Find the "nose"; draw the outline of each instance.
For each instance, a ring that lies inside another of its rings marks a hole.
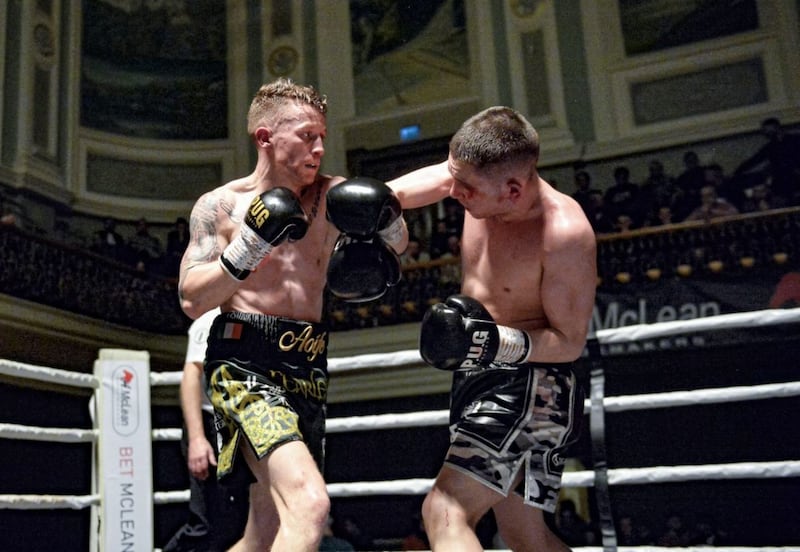
[[[458,181],[454,181],[451,185],[449,192],[450,197],[460,201],[469,197],[468,189],[463,186],[459,185]]]
[[[312,146],[312,152],[316,155],[320,156],[324,155],[325,149],[323,140],[321,137],[317,137]]]

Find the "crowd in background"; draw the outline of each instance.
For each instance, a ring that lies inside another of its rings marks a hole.
[[[648,166],[648,173],[640,183],[634,180],[628,167],[620,164],[614,168],[610,185],[602,189],[594,187],[592,174],[584,164],[575,166],[574,189],[570,194],[581,206],[598,234],[624,232],[640,228],[691,221],[708,221],[716,218],[744,213],[759,212],[800,205],[800,135],[786,132],[778,119],[770,118],[762,122],[761,131],[767,142],[750,157],[744,160],[730,173],[717,163],[703,165],[695,150],[687,150],[682,156],[683,170],[676,175],[667,174],[660,159],[652,159]]]

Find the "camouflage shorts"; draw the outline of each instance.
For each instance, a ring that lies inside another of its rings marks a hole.
[[[528,504],[552,513],[556,508],[567,447],[577,439],[582,412],[583,395],[569,364],[550,364],[531,363],[516,367],[505,366],[471,371],[459,370],[454,374],[451,413],[451,444],[444,463],[508,497],[519,470],[524,467],[524,475],[520,484],[514,489]]]

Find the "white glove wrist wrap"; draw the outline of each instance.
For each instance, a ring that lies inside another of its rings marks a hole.
[[[246,225],[242,225],[240,233],[225,249],[222,255],[229,263],[238,269],[250,271],[254,270],[260,263],[272,250],[273,246],[262,238]]]
[[[499,340],[498,349],[494,361],[503,363],[518,364],[526,361],[530,351],[530,339],[527,332],[505,326],[498,325]]]
[[[387,228],[378,231],[378,234],[383,241],[389,246],[393,246],[399,243],[402,239],[405,226],[404,218],[400,216],[391,224]]]

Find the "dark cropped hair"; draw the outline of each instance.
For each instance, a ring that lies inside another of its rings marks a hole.
[[[500,163],[515,163],[523,161],[537,161],[539,153],[539,137],[533,126],[518,112],[508,107],[496,106],[484,110],[466,120],[451,139],[449,147],[451,156],[456,160],[471,164],[478,169]]]

